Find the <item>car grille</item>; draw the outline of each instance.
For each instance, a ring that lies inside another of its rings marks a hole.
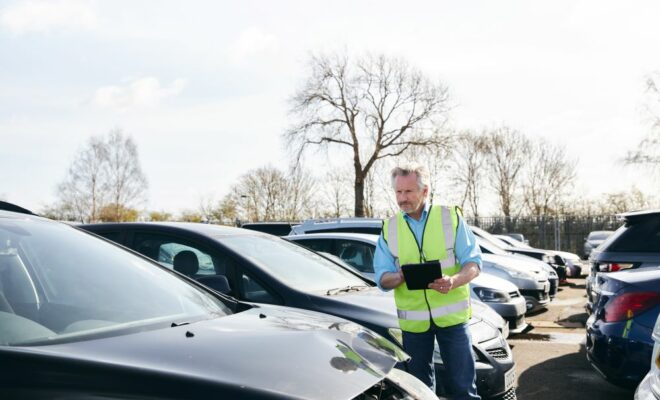
[[[499,397],[497,397],[497,400],[517,400],[517,397],[515,392],[515,388],[511,388],[505,393]]]
[[[509,292],[509,294],[511,298],[515,298],[519,297],[519,292],[517,291],[512,291],[514,292]]]
[[[410,397],[394,384],[386,379],[384,379],[359,395],[353,398],[352,400],[400,400],[409,398]]]
[[[504,360],[509,358],[509,354],[506,348],[502,347],[501,348],[487,349],[486,351],[494,358],[498,360]]]
[[[546,299],[550,296],[546,293],[542,292],[538,290],[522,290],[520,291],[523,296],[529,296],[541,301]]]

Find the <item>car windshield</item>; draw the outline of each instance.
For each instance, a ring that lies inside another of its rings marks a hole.
[[[66,225],[42,220],[5,218],[0,217],[0,345],[48,344],[61,341],[76,341],[99,335],[109,336],[132,332],[136,330],[169,326],[230,314],[230,310],[218,299],[162,268],[105,241]]]
[[[484,252],[492,254],[501,255],[509,255],[511,254],[501,248],[479,236],[476,236],[476,238],[477,242]]]
[[[500,249],[507,250],[512,246],[498,238],[486,231],[476,227],[471,227],[471,230],[478,236],[482,238],[486,241],[491,243],[495,246],[499,247]]]
[[[222,236],[217,238],[221,243],[263,268],[277,279],[298,290],[308,292],[327,291],[331,289],[368,285],[365,281],[357,277],[340,266],[305,248],[274,236],[239,235],[241,236]]]
[[[591,232],[589,235],[588,240],[604,240],[608,238],[613,232],[608,232]]]

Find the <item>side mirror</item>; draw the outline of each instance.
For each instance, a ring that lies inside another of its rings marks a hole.
[[[231,293],[231,289],[227,277],[224,275],[209,275],[196,278],[198,282],[216,291],[227,295]]]

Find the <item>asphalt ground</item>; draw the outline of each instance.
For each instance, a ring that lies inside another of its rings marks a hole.
[[[633,400],[634,390],[621,388],[606,381],[588,362],[584,346],[586,331],[584,326],[588,316],[585,307],[586,301],[585,278],[568,278],[569,284],[561,286],[555,299],[549,304],[548,309],[525,317],[532,329],[523,334],[509,336],[508,341],[512,348],[516,364],[517,386],[516,392],[518,400]]]

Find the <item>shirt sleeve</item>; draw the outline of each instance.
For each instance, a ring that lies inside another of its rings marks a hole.
[[[463,218],[459,215],[458,220],[458,227],[455,244],[456,248],[455,250],[457,259],[462,267],[467,263],[472,262],[476,263],[481,271],[482,263],[481,250],[477,243],[474,235]]]
[[[387,272],[397,272],[397,269],[394,258],[391,253],[386,243],[382,234],[381,234],[378,240],[374,256],[374,270],[375,274],[374,278],[379,289],[383,291],[389,291],[392,289],[387,289],[382,287],[380,282],[383,274]]]

